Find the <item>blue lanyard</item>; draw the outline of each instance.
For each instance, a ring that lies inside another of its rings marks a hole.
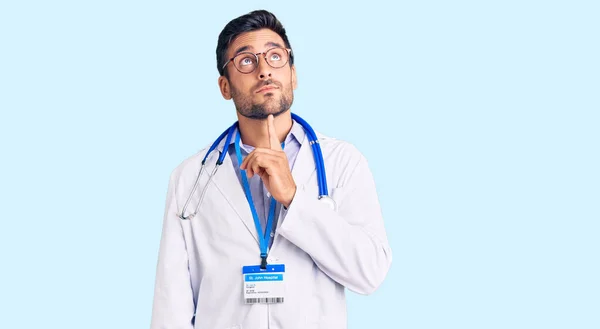
[[[274,217],[276,201],[271,195],[270,200],[270,204],[268,217],[266,225],[266,229],[263,234],[262,227],[253,200],[246,172],[245,170],[240,170],[241,172],[242,184],[244,188],[247,200],[249,204],[254,221],[260,246],[261,268],[266,269],[267,261],[268,246],[270,241],[270,235],[272,228]],[[235,143],[235,149],[238,162],[239,167],[243,161],[239,145],[241,135],[238,128]],[[282,142],[282,148],[285,146]]]

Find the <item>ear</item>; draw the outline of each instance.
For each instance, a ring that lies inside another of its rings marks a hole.
[[[230,85],[228,80],[225,76],[221,76],[218,78],[218,82],[219,88],[224,99],[229,100],[232,98],[231,95]]]
[[[291,68],[291,73],[292,85],[294,91],[297,87],[297,81],[295,65],[294,63]]]

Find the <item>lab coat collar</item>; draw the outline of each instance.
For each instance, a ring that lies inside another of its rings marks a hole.
[[[285,143],[288,144],[293,140],[291,139],[296,139],[299,144],[303,144],[306,137],[306,134],[304,130],[301,125],[292,119],[292,126],[287,136],[286,135]],[[226,138],[222,138],[224,139],[218,144],[217,149],[219,152],[223,152],[224,145],[226,142]],[[245,152],[250,153],[254,148],[248,149],[242,142],[240,146]],[[230,145],[235,143],[235,137],[239,129],[236,128],[236,130],[230,141]]]

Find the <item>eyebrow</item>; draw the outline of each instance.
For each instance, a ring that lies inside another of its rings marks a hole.
[[[239,47],[235,52],[233,56],[235,56],[240,53],[248,50],[253,49],[253,47],[248,45],[244,45],[246,46]],[[263,45],[266,47],[282,47],[283,49],[283,46],[276,42],[269,41]]]

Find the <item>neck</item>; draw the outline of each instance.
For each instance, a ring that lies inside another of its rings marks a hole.
[[[270,148],[268,128],[267,123],[267,119],[262,120],[246,118],[238,113],[238,120],[242,143],[257,148],[257,147],[264,148]],[[278,140],[279,142],[283,142],[290,131],[292,126],[291,111],[289,110],[274,118],[274,123]]]

